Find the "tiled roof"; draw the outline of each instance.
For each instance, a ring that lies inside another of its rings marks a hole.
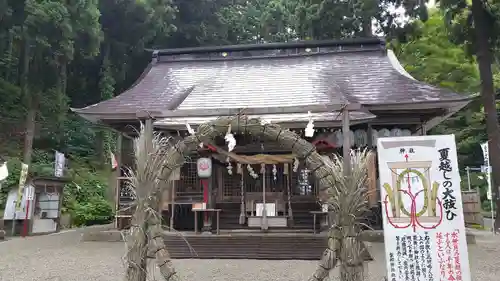
[[[287,123],[307,123],[310,117],[313,121],[320,122],[336,122],[340,123],[342,118],[342,112],[323,112],[321,113],[311,113],[311,116],[307,113],[276,114],[249,115],[245,116],[249,119],[258,118],[272,123],[280,124]],[[169,127],[178,126],[185,127],[185,124],[188,123],[195,126],[209,122],[215,121],[219,116],[209,117],[204,117],[200,116],[198,117],[183,117],[163,118],[155,122],[155,126],[162,127]],[[359,112],[349,112],[349,116],[352,123],[373,119],[377,116],[369,113]]]
[[[177,60],[160,61],[152,64],[141,80],[136,83],[132,88],[113,98],[75,111],[81,114],[131,114],[139,111],[158,112],[168,112],[173,109],[178,115],[184,111],[238,108],[262,108],[301,107],[315,105],[357,103],[366,105],[408,103],[456,100],[464,97],[448,90],[428,85],[410,78],[401,71],[398,61],[388,56],[383,46],[377,48],[356,49],[282,56],[261,56],[245,58],[232,58]]]

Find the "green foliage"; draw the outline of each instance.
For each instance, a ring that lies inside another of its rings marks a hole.
[[[395,41],[391,44],[396,50],[397,55],[404,65],[405,69],[418,80],[449,89],[459,93],[471,94],[479,91],[480,80],[476,62],[472,57],[468,56],[464,45],[457,44],[448,40],[449,34],[444,22],[444,15],[439,11],[433,9],[427,22],[414,22],[414,33],[407,36],[405,44]],[[437,134],[455,134],[459,155],[459,163],[464,167],[468,165],[476,167],[482,164],[482,153],[479,144],[487,140],[484,117],[484,113],[480,109],[479,105],[474,105],[452,117],[432,131]]]
[[[73,205],[69,213],[71,214],[72,220],[72,224],[76,226],[92,225],[99,224],[105,224],[111,222],[113,218],[112,208],[109,202],[102,197],[95,196],[89,198],[84,202],[78,203]]]
[[[109,187],[107,183],[107,176],[100,175],[88,169],[80,168],[81,169],[70,170],[71,182],[65,186],[63,202],[63,212],[70,213],[74,224],[78,226],[105,223],[110,222],[113,217],[111,203],[106,200],[106,194]]]

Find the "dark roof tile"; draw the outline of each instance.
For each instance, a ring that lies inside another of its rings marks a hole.
[[[455,100],[464,97],[448,90],[434,87],[410,78],[404,73],[396,59],[389,57],[385,51],[374,49],[279,57],[213,60],[196,60],[160,62],[153,64],[143,78],[130,89],[111,99],[75,111],[81,114],[99,114],[103,113],[130,114],[140,111],[163,112],[173,109],[177,111],[190,110],[201,110],[227,108],[259,108],[354,103],[367,104],[406,103]]]

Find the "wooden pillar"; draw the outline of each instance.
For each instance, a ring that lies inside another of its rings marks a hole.
[[[293,217],[293,212],[291,204],[291,191],[292,193],[291,184],[291,176],[292,170],[291,165],[287,164],[285,164],[284,167],[284,172],[286,173],[287,183],[287,200],[288,210],[287,214],[288,218],[288,224],[289,226],[293,226],[294,222]]]
[[[269,230],[268,229],[267,209],[266,206],[266,171],[265,164],[261,164],[262,181],[263,193],[263,205],[262,214],[261,229],[265,231]]]
[[[239,224],[243,226],[246,222],[246,206],[245,197],[246,199],[245,191],[244,178],[243,167],[241,163],[237,163],[237,174],[240,174],[241,178],[240,179],[240,201],[241,199],[240,206],[240,211]]]
[[[421,136],[425,136],[427,132],[426,133],[425,123],[422,123],[421,126]]]
[[[372,125],[369,122],[367,125],[367,148],[371,150],[376,144],[373,143]]]
[[[175,209],[176,191],[176,183],[177,181],[174,177],[174,180],[172,180],[171,193],[171,201],[170,208],[171,206],[170,215],[170,226],[169,230],[172,231],[174,228]],[[196,228],[195,231],[197,231]]]
[[[119,204],[120,186],[120,182],[122,162],[122,146],[123,136],[120,132],[117,137],[116,150],[114,155],[117,166],[111,175],[112,180],[111,181],[111,187],[110,189],[112,193],[112,197],[114,202],[114,206],[113,211],[115,214],[114,224],[115,228],[118,228],[118,219],[117,215],[119,214]]]
[[[368,165],[367,169],[368,177],[367,183],[368,187],[367,190],[368,194],[368,198],[369,208],[373,207],[377,205],[377,181],[376,174],[377,176],[376,168],[377,170],[376,159],[376,154],[374,151],[370,151],[368,155],[368,161],[367,165]]]
[[[367,147],[370,151],[368,155],[368,177],[367,186],[369,208],[373,207],[377,205],[377,198],[378,193],[377,186],[377,172],[376,153],[373,148],[377,145],[373,143],[372,125],[369,122],[367,125]]]
[[[346,173],[350,173],[351,169],[351,162],[350,151],[351,147],[350,134],[350,128],[349,111],[346,106],[342,111],[342,122],[343,144],[343,160],[344,170]]]
[[[153,131],[153,120],[150,118],[149,118],[145,120],[145,125],[144,129],[146,134],[146,143],[148,147],[147,148],[148,152],[152,149]]]

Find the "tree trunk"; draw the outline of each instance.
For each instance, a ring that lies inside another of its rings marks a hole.
[[[110,45],[107,41],[102,44],[103,56],[101,64],[99,87],[101,98],[101,100],[108,100],[114,96],[114,90],[115,82],[111,73],[110,52],[111,54]],[[105,129],[98,129],[97,136],[97,145],[96,149],[99,162],[101,164],[101,168],[105,168],[108,158],[108,153],[110,152],[111,148],[112,137],[110,131]]]
[[[13,54],[14,36],[14,31],[13,33],[12,29],[9,29],[8,35],[7,52],[6,51],[7,62],[5,68],[5,72],[4,74],[5,80],[10,82],[11,80],[11,73],[12,75],[11,67],[13,58]]]
[[[370,16],[366,16],[363,20],[362,25],[362,30],[363,36],[368,38],[369,37],[373,37],[373,35],[372,20]]]
[[[495,226],[500,225],[500,217],[498,213],[500,209],[499,189],[498,186],[500,183],[500,156],[500,130],[496,106],[496,100],[494,88],[491,64],[492,64],[492,54],[489,42],[490,37],[489,32],[490,28],[486,22],[488,15],[481,0],[472,0],[472,14],[475,27],[477,52],[476,52],[479,68],[481,83],[481,95],[486,116],[486,123],[487,127],[489,152],[492,169],[493,185],[493,191],[496,202],[496,212]]]
[[[25,35],[22,42],[23,46],[21,63],[22,61],[20,81],[21,94],[25,102],[27,110],[25,129],[26,129],[24,137],[23,162],[28,165],[29,165],[31,161],[32,150],[34,135],[35,126],[36,110],[36,106],[37,100],[29,93],[28,82],[28,77],[30,61],[30,46],[29,41],[26,35]]]
[[[63,145],[64,141],[64,122],[66,118],[68,109],[68,105],[66,97],[67,79],[67,64],[66,59],[60,57],[59,62],[59,73],[57,85],[57,101],[59,113],[58,111],[57,116],[56,133],[57,149],[61,149]]]

